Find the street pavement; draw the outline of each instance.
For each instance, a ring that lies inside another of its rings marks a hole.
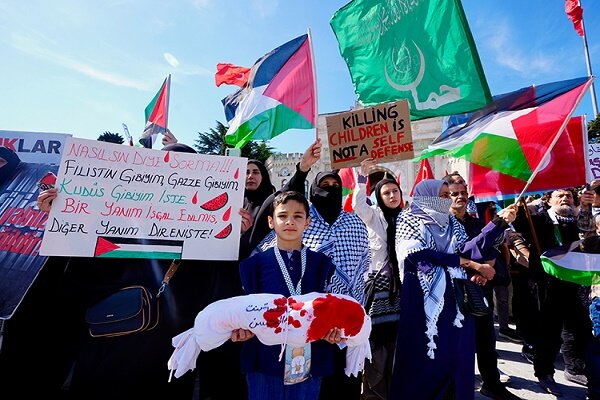
[[[499,355],[498,366],[500,370],[511,377],[506,386],[511,392],[523,399],[534,400],[552,400],[557,398],[545,392],[539,385],[537,379],[534,375],[533,366],[521,354],[522,345],[511,342],[502,338],[498,337],[497,344],[497,351]],[[564,375],[564,366],[562,357],[559,353],[555,363],[556,371],[554,375],[556,382],[562,385],[563,395],[560,399],[571,400],[586,400],[586,388],[580,385],[565,380]],[[485,400],[489,398],[482,395],[478,392],[481,382],[476,378],[476,387],[475,400]]]

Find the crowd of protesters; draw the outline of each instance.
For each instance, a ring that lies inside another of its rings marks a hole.
[[[578,241],[590,254],[600,247],[600,182],[592,182],[590,189],[558,189],[539,199],[530,199],[498,209],[495,203],[473,208],[468,183],[456,172],[440,180],[424,180],[416,185],[410,206],[406,208],[399,184],[391,175],[370,183],[371,172],[377,169],[376,160],[366,159],[357,170],[352,213],[342,210],[342,181],[336,170],[318,173],[306,194],[305,183],[309,170],[320,158],[321,144],[318,140],[305,151],[293,177],[281,190],[274,189],[264,164],[257,160],[248,160],[240,239],[239,261],[231,262],[185,261],[169,292],[161,299],[171,311],[158,329],[110,339],[91,339],[85,328],[85,310],[112,290],[129,285],[157,286],[169,265],[155,260],[103,260],[52,256],[42,272],[49,282],[30,291],[29,321],[17,321],[12,332],[8,332],[0,358],[0,378],[23,395],[50,395],[74,399],[135,399],[139,398],[226,399],[264,398],[283,399],[467,399],[475,397],[475,356],[482,381],[481,394],[492,399],[520,399],[501,382],[495,336],[523,344],[522,355],[532,366],[541,390],[559,397],[564,390],[554,379],[556,356],[562,353],[565,379],[586,387],[589,399],[600,399],[600,350],[594,332],[600,332],[600,325],[590,313],[596,288],[563,281],[545,272],[540,260],[544,251]],[[312,370],[303,381],[288,383],[298,390],[283,385],[282,366],[277,361],[278,349],[266,349],[249,331],[235,330],[226,345],[198,357],[197,371],[168,383],[167,363],[173,336],[193,325],[194,316],[210,303],[224,298],[269,290],[292,295],[299,286],[351,296],[361,303],[372,319],[371,356],[359,378],[344,375],[345,352],[343,332],[332,330],[314,350]],[[488,303],[497,305],[495,312],[477,317],[461,311],[455,295],[456,280],[469,280],[481,287]],[[57,313],[56,326],[37,326],[36,322],[49,319],[36,313],[36,305],[47,314],[48,294]],[[37,206],[48,213],[58,189],[40,191]],[[170,135],[163,150],[196,153]],[[31,350],[33,337],[52,350],[38,355]],[[594,226],[578,224],[578,217],[589,211]],[[283,237],[293,230],[296,235],[292,247],[285,248]],[[300,260],[303,249],[309,250],[307,276]],[[262,277],[282,270],[277,281],[261,281]],[[34,375],[45,375],[37,386]]]

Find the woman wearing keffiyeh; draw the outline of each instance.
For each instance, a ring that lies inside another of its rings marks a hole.
[[[492,229],[469,241],[462,225],[449,212],[451,201],[447,183],[441,180],[425,180],[416,185],[410,211],[401,213],[397,219],[396,249],[403,286],[401,298],[401,310],[390,398],[407,399],[472,399],[474,395],[474,324],[473,317],[461,315],[456,303],[451,278],[467,278],[466,268],[475,273],[471,279],[481,284],[494,277],[494,268],[472,260],[493,259],[486,254],[492,250],[493,236],[502,234],[503,229]]]

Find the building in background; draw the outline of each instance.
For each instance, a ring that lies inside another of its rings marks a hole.
[[[279,153],[272,156],[266,161],[266,166],[271,176],[272,183],[278,189],[289,180],[294,173],[296,164],[300,161],[302,153]],[[442,118],[438,117],[411,122],[415,156],[419,155],[441,132]],[[417,175],[419,164],[408,160],[394,162],[388,162],[380,164],[387,171],[393,173],[395,179],[400,178],[400,185],[406,200],[410,199],[408,195],[411,190]],[[446,156],[436,156],[429,160],[436,179],[440,179],[448,172],[458,171],[464,177],[468,177],[468,163],[464,160]],[[329,149],[327,138],[326,119],[327,114],[321,114],[318,118],[318,134],[323,144],[321,159],[311,170],[307,179],[307,194],[308,187],[318,172],[331,169]]]

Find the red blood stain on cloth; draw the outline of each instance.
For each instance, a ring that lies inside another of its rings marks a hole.
[[[330,329],[336,327],[344,330],[344,336],[354,336],[359,333],[363,325],[365,318],[365,312],[363,308],[359,303],[349,300],[329,295],[315,299],[312,304],[314,317],[308,329],[307,336],[307,341],[315,341],[321,339],[328,333]]]
[[[286,306],[287,300],[285,297],[281,297],[274,300],[275,307],[267,310],[262,314],[265,320],[268,328],[277,328],[275,333],[278,333],[282,330],[279,326],[281,317],[286,311]]]
[[[296,301],[294,298],[290,297],[289,299],[288,297],[288,304],[290,307],[292,309],[297,311],[302,309],[303,308],[305,303]]]
[[[300,328],[302,325],[300,321],[295,319],[293,316],[289,316],[288,319],[288,324],[294,327],[295,328]]]

